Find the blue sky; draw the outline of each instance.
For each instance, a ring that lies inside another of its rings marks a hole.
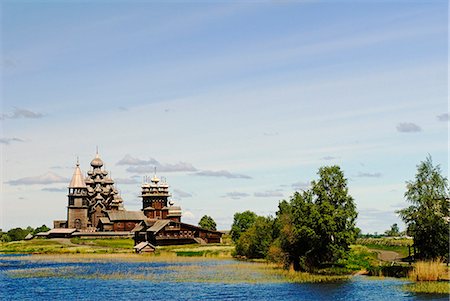
[[[47,2],[3,1],[1,5],[2,94],[0,146],[2,155],[1,225],[3,229],[19,226],[51,224],[52,219],[65,219],[66,187],[78,155],[83,172],[87,171],[98,144],[100,154],[122,193],[127,210],[139,210],[140,181],[157,166],[159,175],[167,178],[177,203],[184,209],[184,221],[196,223],[205,214],[211,215],[222,229],[229,229],[234,212],[249,210],[266,215],[276,212],[279,200],[288,198],[297,189],[304,189],[321,166],[338,164],[343,170],[359,211],[358,226],[365,232],[382,232],[395,222],[402,225],[394,211],[404,207],[405,181],[412,180],[418,163],[429,155],[448,175],[448,2],[436,1],[277,1],[214,2],[96,1]]]

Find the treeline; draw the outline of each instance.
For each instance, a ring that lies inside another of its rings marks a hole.
[[[339,166],[321,167],[318,172],[319,180],[311,182],[311,188],[301,192],[296,192],[288,201],[284,200],[280,202],[275,217],[268,217],[258,216],[250,211],[235,214],[231,232],[232,238],[236,245],[236,255],[248,258],[265,258],[272,261],[281,262],[286,266],[292,266],[295,270],[312,271],[323,266],[333,265],[348,254],[350,244],[356,240],[359,230],[355,225],[357,214],[355,204],[352,197],[348,194],[347,181]]]
[[[292,266],[295,270],[310,271],[326,266],[332,266],[340,262],[349,255],[350,244],[354,243],[357,237],[367,237],[372,235],[363,235],[355,225],[357,213],[353,198],[348,194],[347,181],[339,166],[321,167],[318,173],[320,179],[311,182],[311,188],[294,194],[288,201],[284,200],[280,202],[275,217],[258,216],[250,211],[235,214],[230,236],[236,245],[236,255],[247,258],[264,258],[272,261],[281,262],[287,267]],[[415,180],[407,182],[405,198],[412,205],[397,212],[407,226],[406,232],[400,232],[397,224],[393,224],[390,229],[385,232],[384,236],[398,236],[406,234],[413,237],[414,246],[417,251],[415,259],[442,259],[448,262],[449,254],[450,199],[448,181],[442,174],[439,166],[433,166],[431,156],[418,165]],[[376,233],[375,237],[382,237]]]
[[[14,228],[6,232],[3,232],[0,228],[0,241],[2,242],[6,242],[22,240],[29,234],[34,235],[40,232],[45,232],[51,230],[46,225],[42,225],[42,226],[35,228],[33,228],[29,226],[28,227],[23,229],[19,227],[18,228]]]

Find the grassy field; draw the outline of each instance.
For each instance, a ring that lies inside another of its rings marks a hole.
[[[134,240],[124,238],[102,239],[72,238],[70,239],[36,239],[25,241],[17,241],[5,243],[0,243],[0,253],[42,254],[105,254],[109,253],[118,254],[122,254],[133,253]],[[161,246],[150,256],[162,256],[203,257],[212,257],[231,258],[231,254],[235,246],[220,244],[211,244],[205,245],[193,244],[191,245]]]
[[[360,238],[356,240],[356,244],[365,246],[371,249],[381,250],[392,251],[399,253],[403,258],[408,256],[408,246],[412,245],[413,243],[412,239],[400,238],[402,239],[386,238]]]
[[[33,254],[56,254],[79,253],[128,253],[133,252],[132,246],[134,242],[130,239],[110,239],[86,240],[73,238],[72,240],[66,239],[36,239],[24,241],[16,241],[4,243],[0,243],[0,253],[10,253]]]

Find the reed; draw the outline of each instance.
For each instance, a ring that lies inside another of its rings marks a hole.
[[[447,281],[442,282],[432,281],[421,281],[423,282],[418,282],[410,284],[405,285],[405,290],[410,291],[408,292],[427,294],[445,294],[449,295],[450,293],[450,283]]]
[[[438,281],[444,279],[448,279],[448,270],[441,260],[433,260],[431,261],[420,261],[416,262],[413,269],[409,274],[409,279],[416,281]]]

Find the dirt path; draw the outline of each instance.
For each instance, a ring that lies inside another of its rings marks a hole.
[[[370,251],[378,253],[377,254],[377,258],[382,261],[386,261],[390,262],[395,261],[400,261],[401,257],[402,258],[400,254],[396,252],[392,251],[383,250],[375,249],[369,249]]]

